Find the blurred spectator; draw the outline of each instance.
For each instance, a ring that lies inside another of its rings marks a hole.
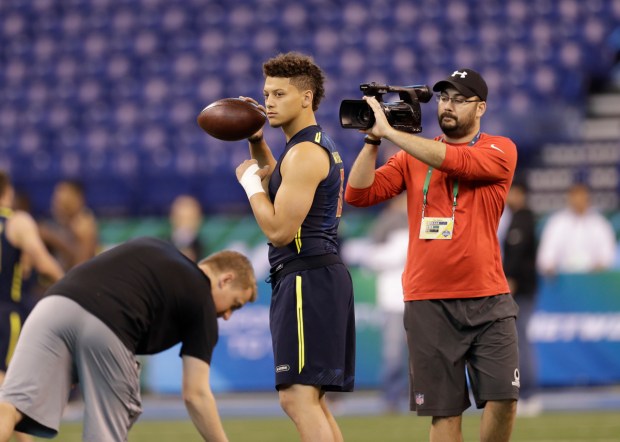
[[[22,281],[22,288],[21,313],[25,319],[28,315],[40,298],[44,291],[52,281],[44,275],[39,275],[30,258],[28,255],[22,255],[21,261]],[[13,211],[22,211],[32,215],[31,210],[31,201],[29,195],[16,189],[14,194]]]
[[[171,235],[170,240],[181,252],[191,260],[196,261],[203,256],[204,248],[200,238],[200,230],[202,225],[203,217],[201,205],[197,199],[188,195],[179,195],[173,202],[170,209],[169,219],[171,226]]]
[[[402,281],[402,275],[406,261],[409,235],[407,219],[406,192],[390,200],[375,220],[367,237],[347,240],[343,243],[342,252],[343,258],[348,265],[357,265],[373,271],[376,275],[376,285],[375,289],[377,306],[381,313],[382,338],[381,389],[386,411],[397,413],[401,399],[408,397],[408,352],[403,319],[404,307]]]
[[[540,273],[549,276],[559,273],[582,273],[599,271],[613,267],[616,246],[616,239],[612,225],[604,216],[590,206],[590,194],[588,188],[582,184],[575,184],[569,188],[567,196],[567,208],[551,215],[544,227],[541,237],[537,259],[537,266]]]
[[[372,230],[372,247],[362,260],[363,265],[377,272],[377,283],[376,288],[377,304],[382,314],[382,363],[381,390],[387,412],[398,412],[401,399],[408,397],[408,353],[403,320],[404,307],[402,283],[402,275],[407,256],[408,240],[409,235],[407,218],[406,193],[404,193],[391,200],[376,220]]]
[[[51,207],[52,220],[41,223],[40,227],[42,236],[47,246],[57,258],[65,270],[69,269],[95,256],[98,246],[98,229],[96,220],[92,211],[86,206],[84,189],[81,183],[71,180],[64,180],[57,183],[52,196]]]
[[[535,351],[527,336],[527,328],[535,308],[537,289],[536,258],[537,249],[536,230],[536,220],[534,215],[527,205],[527,190],[524,184],[518,182],[514,182],[507,196],[507,209],[502,217],[508,219],[508,226],[503,239],[503,265],[511,293],[519,306],[519,312],[516,323],[518,335],[520,374],[520,396],[517,408],[518,416],[533,416],[539,414],[542,410],[540,399],[535,396],[537,383]]]

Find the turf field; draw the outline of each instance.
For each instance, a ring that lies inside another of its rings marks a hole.
[[[512,440],[514,442],[620,442],[620,412],[582,412],[580,413],[549,413],[533,418],[518,418]],[[429,419],[416,417],[412,415],[399,415],[395,416],[369,416],[357,417],[347,416],[338,418],[345,440],[353,442],[411,442],[428,440]],[[298,440],[293,425],[285,418],[235,419],[224,419],[225,428],[231,442],[285,442]],[[173,421],[167,422],[139,421],[130,432],[129,442],[189,442],[201,440],[189,421]],[[479,413],[465,414],[463,426],[465,441],[478,441]],[[79,424],[65,424],[55,441],[64,442],[77,442],[81,440],[81,428]]]

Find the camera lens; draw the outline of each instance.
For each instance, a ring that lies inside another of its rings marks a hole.
[[[367,127],[370,122],[371,118],[371,113],[370,108],[366,107],[368,108],[361,108],[358,113],[357,116],[357,121],[361,124]]]
[[[362,101],[358,109],[357,110],[356,119],[360,128],[366,129],[370,128],[374,125],[375,121],[374,114],[371,108],[366,102]]]
[[[341,126],[344,128],[367,129],[374,125],[375,119],[374,114],[368,104],[363,100],[342,100],[340,108],[340,116]]]

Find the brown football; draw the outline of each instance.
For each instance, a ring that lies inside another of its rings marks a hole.
[[[257,105],[238,98],[225,98],[216,101],[204,108],[199,114],[197,118],[198,125],[207,133],[212,136],[221,140],[230,141],[236,141],[248,138],[262,127],[266,120],[266,115],[261,111]]]

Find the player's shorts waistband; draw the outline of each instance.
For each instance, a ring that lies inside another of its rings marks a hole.
[[[323,267],[334,264],[342,263],[340,256],[336,254],[331,253],[328,254],[304,257],[294,259],[271,268],[270,273],[266,281],[274,286],[281,278],[288,274],[299,271]]]

